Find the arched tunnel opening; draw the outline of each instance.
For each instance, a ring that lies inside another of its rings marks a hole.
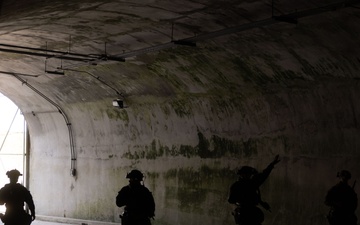
[[[9,179],[7,175],[6,175],[8,171],[15,169],[19,170],[23,174],[19,178],[19,183],[27,187],[28,187],[28,156],[28,152],[27,145],[28,147],[27,131],[26,122],[21,112],[17,106],[7,97],[0,93],[0,109],[1,107],[0,116],[1,120],[0,125],[0,166],[0,183],[1,187],[8,183],[9,183]],[[0,208],[0,212],[3,213],[5,212],[5,206],[1,204]]]

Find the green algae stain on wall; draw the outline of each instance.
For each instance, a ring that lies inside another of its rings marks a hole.
[[[110,119],[121,120],[127,123],[129,123],[129,117],[127,111],[125,109],[109,108],[111,109],[107,109],[106,112],[109,118]]]
[[[200,132],[198,132],[198,139],[199,141],[197,146],[198,150],[198,155],[202,158],[206,158],[210,156],[211,156],[211,152],[209,150],[209,142],[204,135]]]
[[[177,99],[170,102],[171,107],[173,108],[176,114],[180,117],[188,117],[192,115],[192,110],[190,105],[188,99],[183,98],[181,99]]]
[[[179,96],[175,99],[169,100],[166,105],[162,105],[161,108],[165,115],[169,116],[173,111],[179,118],[189,118],[195,114],[196,110],[203,109],[205,104],[209,107],[209,109],[213,115],[218,117],[232,115],[236,112],[245,111],[243,101],[246,98],[240,94],[242,93],[236,93],[229,95],[216,88],[212,88],[214,89],[209,89],[207,93],[203,94],[199,94],[185,95]],[[204,96],[209,95],[216,96],[214,97],[205,99]]]
[[[90,220],[99,221],[113,221],[113,217],[109,212],[113,207],[109,206],[107,199],[98,199],[91,202],[83,203],[78,206],[74,212],[73,215],[69,215],[69,217],[78,218],[86,218]]]
[[[259,85],[261,86],[268,83],[273,82],[271,81],[273,80],[257,67],[257,63],[250,60],[252,59],[249,58],[241,58],[237,57],[233,59],[233,63],[235,64],[237,68],[240,72],[240,74],[246,82],[254,82]]]
[[[166,105],[162,105],[160,106],[162,111],[166,117],[169,117],[171,113],[170,110],[170,108]]]
[[[237,155],[241,152],[240,151],[244,146],[244,144],[239,142],[234,141],[224,138],[218,137],[220,136],[213,135],[212,138],[212,143],[214,150],[214,152],[218,152],[219,155],[228,155],[226,154],[233,155]]]
[[[244,147],[243,151],[245,156],[248,157],[252,155],[257,153],[256,142],[255,142],[250,139],[249,140],[244,142]]]
[[[167,69],[162,65],[158,63],[153,63],[148,66],[149,71],[156,76],[166,80],[176,89],[180,90],[184,89],[187,85],[179,78],[173,74]]]
[[[200,214],[204,214],[203,209],[201,202],[202,204],[206,199],[207,194],[206,193],[203,189],[197,188],[178,188],[177,193],[177,197],[180,201],[180,202],[179,206],[180,210],[187,212],[195,212]]]
[[[203,158],[216,158],[240,156],[248,157],[253,156],[258,154],[258,148],[260,144],[263,148],[266,143],[277,143],[282,146],[285,144],[283,137],[273,137],[275,138],[264,137],[260,139],[232,140],[214,135],[208,138],[201,132],[197,132],[198,140],[198,144],[195,146],[183,144],[170,146],[163,145],[160,140],[154,140],[148,145],[143,146],[139,145],[134,146],[121,156],[121,157],[133,160],[144,159],[153,160],[159,157],[173,157],[182,156],[188,158],[198,157]]]
[[[249,140],[243,141],[245,140],[232,140],[224,138],[214,135],[209,140],[200,132],[198,132],[199,143],[197,147],[198,149],[198,155],[202,158],[220,158],[224,156],[236,156],[244,154],[246,156],[250,156],[257,153],[256,149],[249,147]]]
[[[177,202],[179,207],[181,211],[190,212],[195,212],[203,214],[201,206],[206,199],[206,193],[201,186],[201,179],[199,171],[195,171],[190,168],[183,168],[181,169],[172,169],[167,172],[164,176],[167,181],[171,184],[171,183],[178,184],[176,185],[166,186],[166,205],[170,207],[176,207],[177,204],[172,203]]]
[[[226,201],[226,197],[221,193],[227,193],[231,182],[232,182],[234,172],[228,168],[216,168],[204,165],[197,169],[191,168],[169,169],[164,175],[167,185],[165,189],[166,193],[165,203],[167,207],[179,207],[180,210],[184,212],[193,212],[215,216],[218,212],[218,207],[217,203]]]
[[[157,147],[156,140],[153,140],[150,146],[146,146],[145,149],[145,158],[148,159],[157,159],[155,158],[160,157],[164,155],[164,148],[159,147],[158,149]]]
[[[290,69],[286,69],[282,66],[278,64],[279,59],[278,55],[262,54],[260,55],[261,61],[259,62],[256,58],[246,57],[238,57],[232,60],[240,72],[245,81],[254,83],[258,85],[265,85],[269,83],[286,83],[295,79],[304,79],[304,75],[300,73],[295,72]],[[311,71],[311,74],[313,74],[313,68],[309,68],[309,64],[304,64],[304,73]],[[299,59],[299,57],[295,55],[295,59]],[[304,63],[304,60],[300,61]]]
[[[185,157],[190,158],[193,156],[194,156],[195,151],[196,152],[195,148],[189,145],[180,145],[179,150],[179,155],[181,155]]]
[[[293,55],[301,64],[303,67],[302,69],[304,73],[308,76],[312,76],[312,78],[316,78],[319,73],[315,67],[311,65],[312,64],[305,59],[304,59],[297,53],[294,50],[290,49],[289,48],[289,53]],[[320,74],[322,74],[321,72]]]

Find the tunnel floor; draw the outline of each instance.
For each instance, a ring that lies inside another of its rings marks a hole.
[[[63,223],[51,222],[45,221],[35,220],[30,224],[35,225],[77,225],[73,223]]]

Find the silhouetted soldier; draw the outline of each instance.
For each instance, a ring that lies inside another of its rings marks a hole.
[[[15,169],[7,172],[6,175],[10,178],[10,183],[5,185],[4,187],[0,189],[0,203],[1,205],[5,204],[6,210],[5,215],[1,214],[1,218],[2,222],[6,225],[29,225],[35,218],[35,208],[32,196],[28,190],[22,185],[18,183],[18,178],[23,175],[17,170]],[[29,208],[31,212],[31,217],[24,209],[24,201]]]
[[[139,170],[133,170],[125,177],[129,179],[129,184],[121,189],[118,193],[116,200],[116,205],[119,207],[125,206],[124,213],[120,216],[122,225],[151,225],[150,218],[154,218],[155,207],[155,203],[152,194],[141,182],[144,176]]]
[[[357,225],[357,218],[355,214],[355,210],[356,210],[358,202],[357,195],[354,190],[354,185],[352,188],[348,183],[349,179],[350,181],[351,176],[350,172],[346,170],[343,170],[336,175],[340,180],[340,182],[331,188],[328,192],[325,199],[325,204],[331,208],[327,217],[330,225]]]
[[[267,178],[270,174],[275,165],[280,161],[278,154],[273,161],[264,169],[262,173],[258,173],[257,169],[247,166],[243,166],[238,172],[239,180],[234,183],[230,188],[230,192],[228,200],[229,203],[238,205],[233,213],[235,220],[236,224],[245,225],[260,225],[264,220],[264,215],[262,211],[256,206],[260,204],[265,209],[270,211],[270,207],[267,203],[262,201],[260,193],[259,188]]]

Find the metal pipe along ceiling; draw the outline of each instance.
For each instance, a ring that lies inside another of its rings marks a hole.
[[[195,46],[195,42],[216,38],[222,36],[247,30],[271,25],[282,22],[297,23],[297,19],[315,15],[338,9],[346,7],[355,7],[353,5],[360,3],[360,0],[349,0],[331,4],[325,6],[279,16],[273,16],[270,18],[245,24],[208,33],[201,34],[193,37],[177,40],[162,44],[150,47],[114,55],[107,55],[105,50],[105,54],[82,54],[52,50],[5,44],[0,44],[0,51],[26,55],[50,58],[56,58],[65,60],[86,62],[99,61],[108,61],[106,60],[124,62],[126,58],[134,57],[136,56],[171,48],[181,45]]]

